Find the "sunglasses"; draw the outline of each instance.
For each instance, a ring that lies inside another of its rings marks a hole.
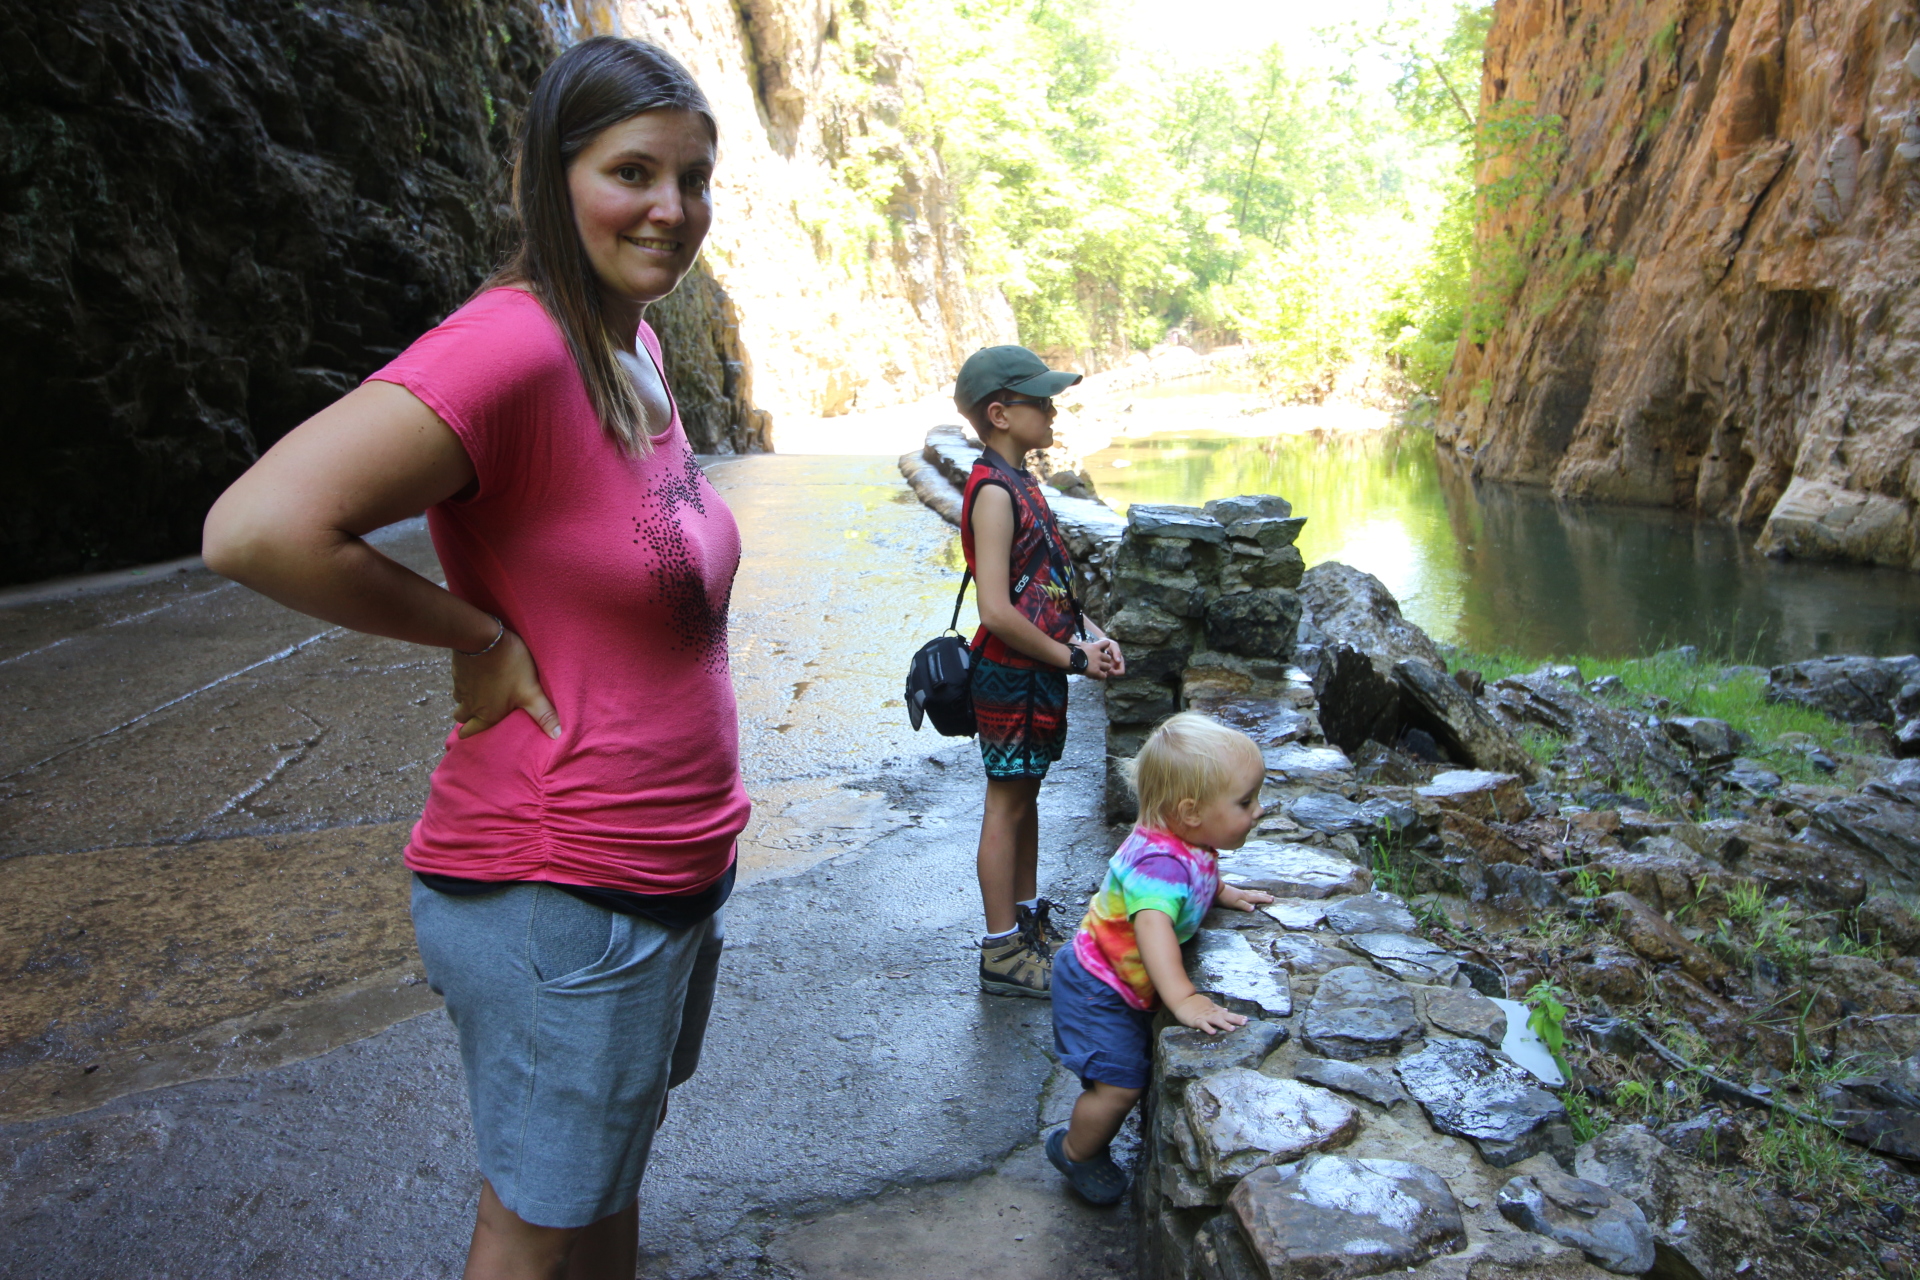
[[[1044,414],[1054,414],[1056,409],[1052,398],[1030,398],[1014,396],[995,397],[994,402],[1006,405],[1025,405],[1037,408]]]

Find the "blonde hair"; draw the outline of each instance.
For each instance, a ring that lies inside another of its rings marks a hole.
[[[1175,817],[1180,801],[1189,799],[1203,805],[1221,796],[1234,782],[1233,769],[1238,760],[1262,758],[1258,747],[1247,735],[1193,711],[1174,714],[1154,729],[1134,759],[1125,763],[1124,773],[1138,800],[1139,825],[1166,830]]]

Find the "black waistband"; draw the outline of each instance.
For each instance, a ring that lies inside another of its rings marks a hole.
[[[607,910],[645,918],[665,928],[679,930],[698,924],[712,916],[729,899],[735,883],[738,857],[721,877],[705,889],[687,894],[651,894],[555,883],[553,887]],[[503,889],[522,881],[490,882],[415,871],[416,878],[430,889],[455,897],[475,896]]]

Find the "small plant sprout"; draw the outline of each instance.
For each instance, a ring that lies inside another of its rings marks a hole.
[[[1525,1001],[1530,1010],[1526,1027],[1541,1039],[1564,1080],[1572,1081],[1573,1077],[1571,1066],[1564,1055],[1565,1037],[1564,1020],[1568,1011],[1560,997],[1565,993],[1553,983],[1543,982],[1533,986],[1526,994]]]

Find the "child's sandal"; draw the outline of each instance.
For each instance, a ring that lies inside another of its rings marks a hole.
[[[1091,1204],[1102,1206],[1115,1204],[1125,1195],[1128,1184],[1127,1176],[1113,1161],[1109,1150],[1103,1149],[1097,1158],[1085,1161],[1074,1161],[1067,1158],[1064,1147],[1066,1132],[1064,1128],[1050,1134],[1044,1146],[1049,1160],[1068,1180],[1074,1189]]]

